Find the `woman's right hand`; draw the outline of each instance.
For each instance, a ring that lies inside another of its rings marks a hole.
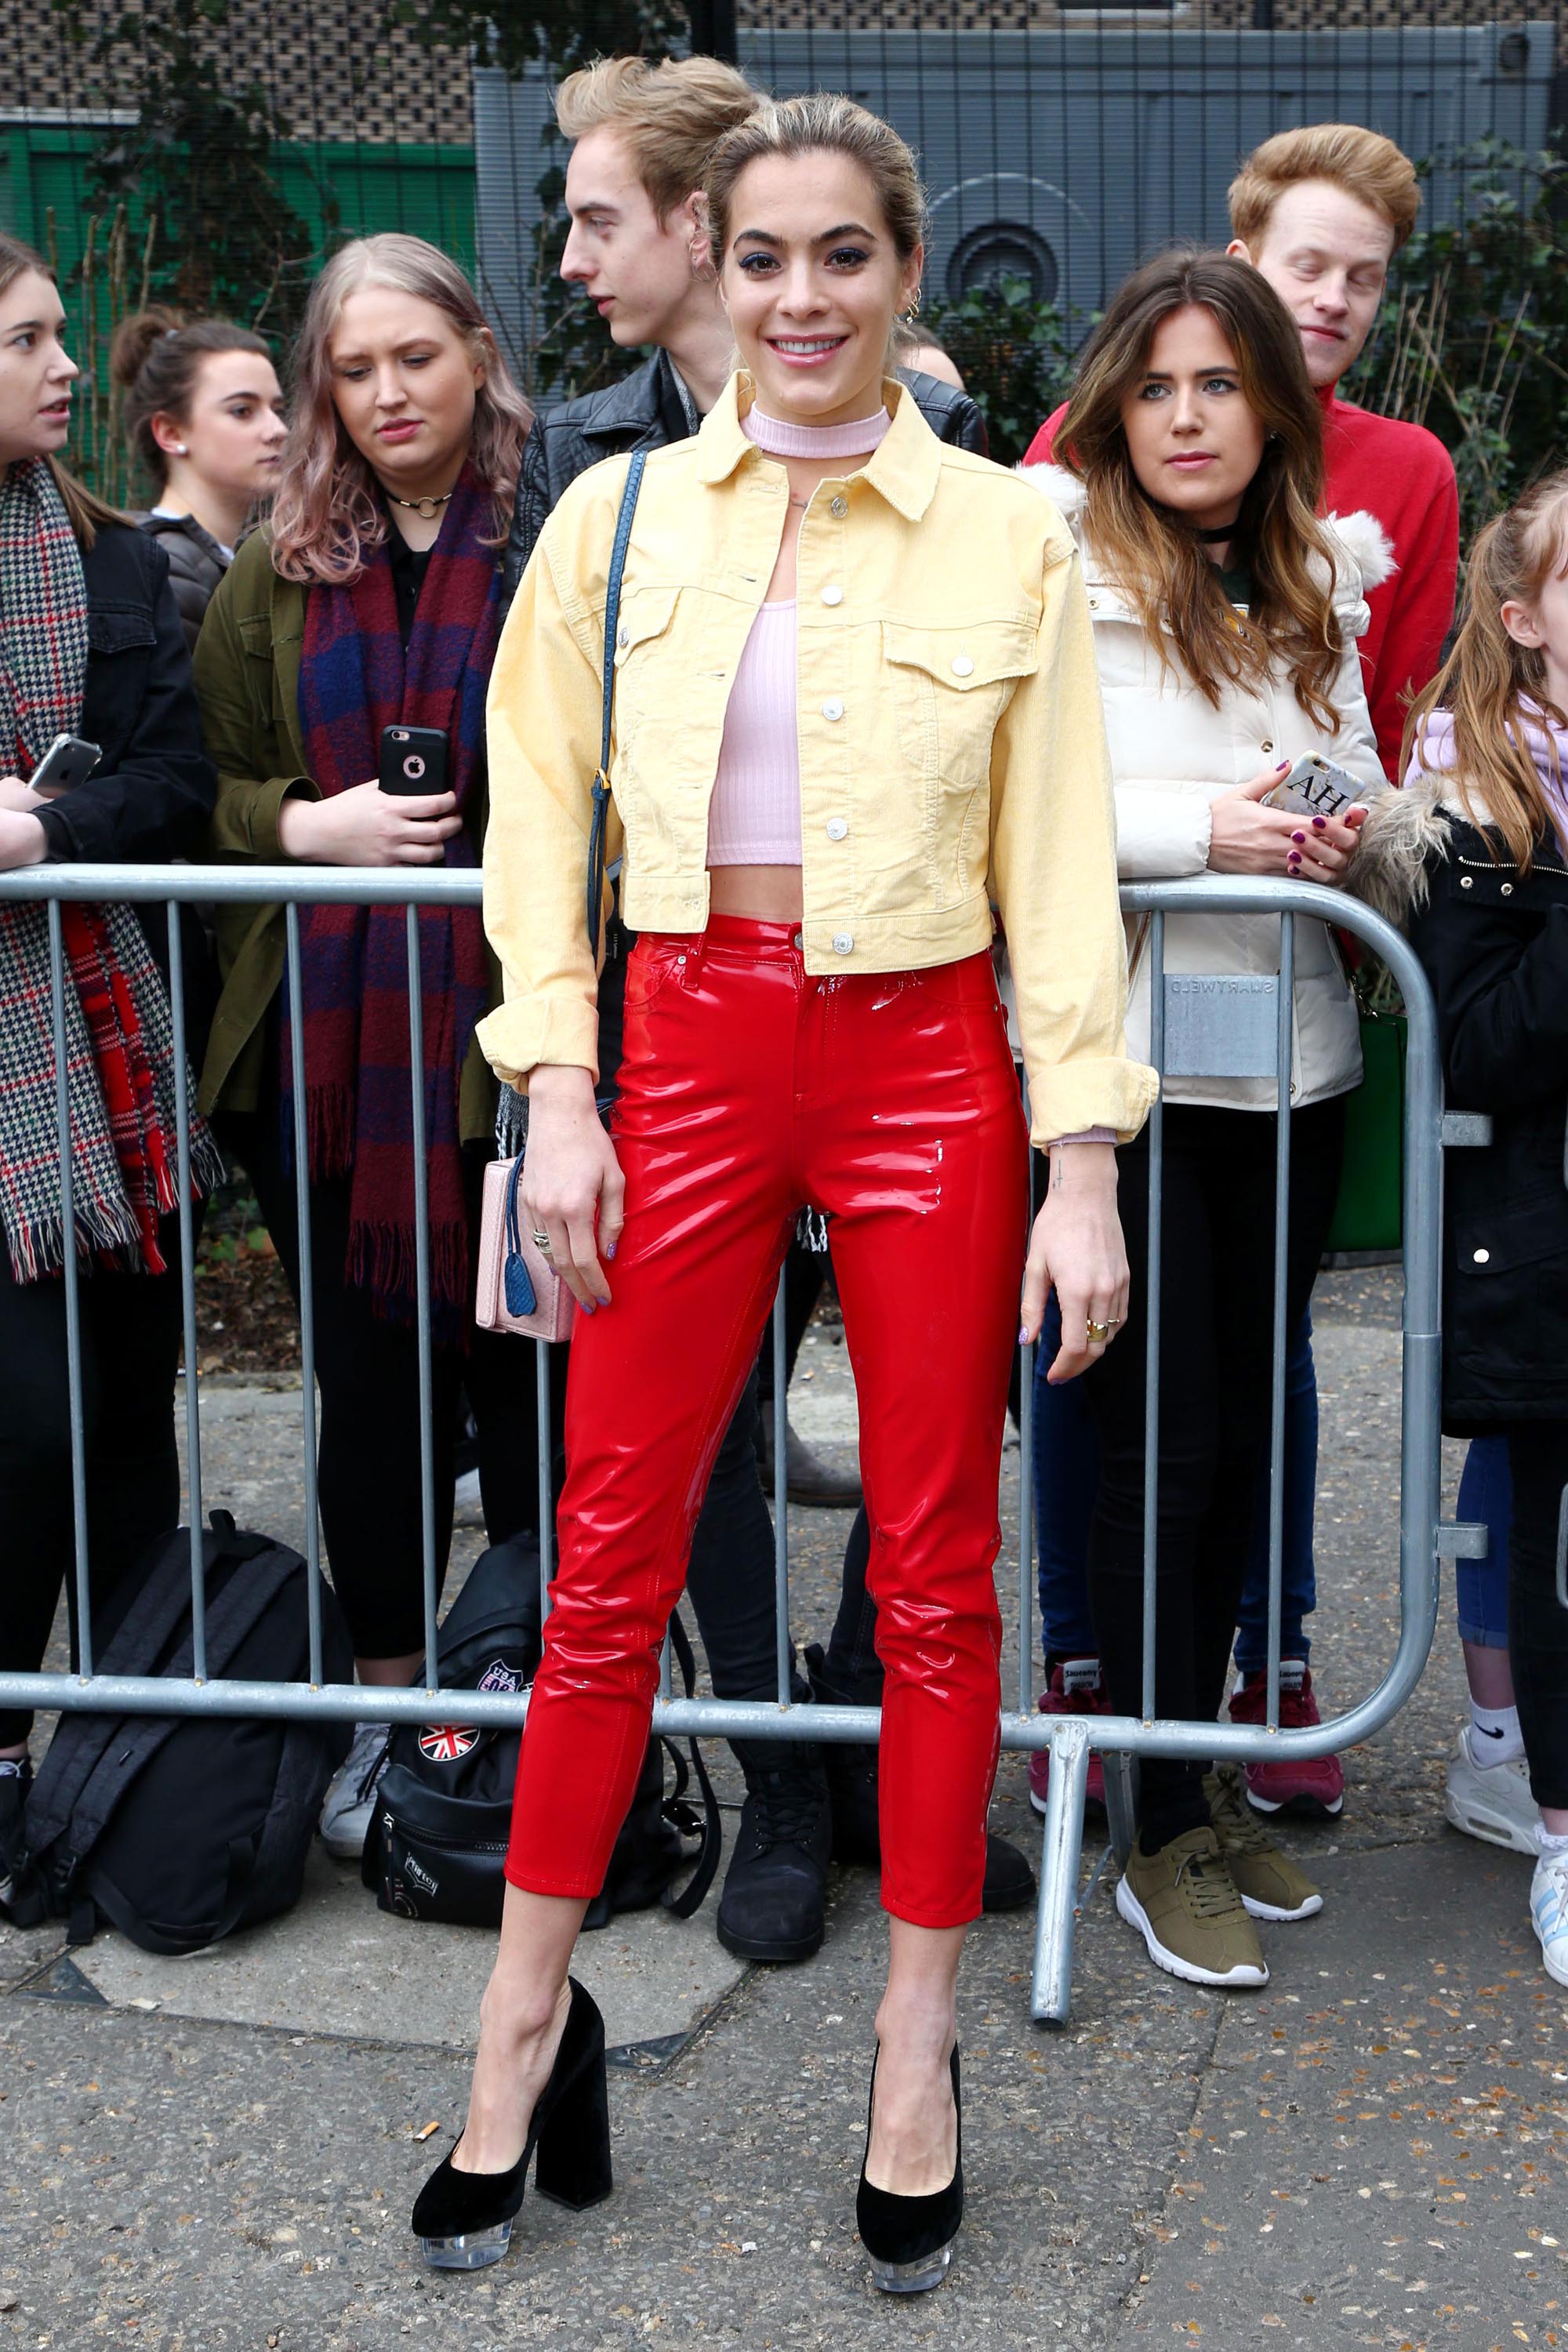
[[[1211,804],[1211,830],[1208,871],[1283,877],[1296,835],[1301,831],[1302,819],[1297,814],[1258,805],[1289,771],[1289,761],[1263,772],[1247,783],[1216,798]]]
[[[454,793],[405,796],[383,792],[375,779],[321,800],[286,797],[279,812],[279,840],[286,856],[296,860],[357,866],[431,866],[441,864],[446,842],[462,828]]]
[[[611,1295],[600,1258],[613,1259],[624,1222],[624,1179],[612,1144],[596,1113],[592,1074],[581,1066],[540,1065],[530,1073],[528,1140],[520,1193],[521,1213],[531,1234],[548,1234],[551,1262],[586,1313],[610,1302]]]

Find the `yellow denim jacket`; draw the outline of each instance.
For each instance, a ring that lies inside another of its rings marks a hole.
[[[802,518],[797,551],[798,736],[802,803],[805,967],[814,974],[932,968],[989,948],[994,898],[1005,924],[1037,1141],[1098,1126],[1136,1133],[1156,1092],[1153,1073],[1125,1057],[1125,944],[1118,908],[1112,790],[1087,604],[1071,535],[1039,492],[992,463],[940,443],[911,402],[888,383],[890,430],[860,471],[819,485]],[[735,669],[770,581],[788,512],[785,469],[746,439],[740,419],[752,387],[736,375],[695,437],[649,455],[626,565],[616,652],[610,856],[623,855],[622,912],[633,930],[700,933],[708,918],[707,815]],[[607,566],[628,462],[623,455],[595,466],[569,487],[542,532],[503,630],[489,696],[490,812],[484,853],[484,921],[504,972],[504,1003],[479,1024],[479,1041],[496,1073],[517,1084],[539,1063],[596,1066],[596,985],[584,919],[592,782],[599,759]]]

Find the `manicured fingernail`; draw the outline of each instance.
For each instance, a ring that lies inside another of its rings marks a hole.
[[[594,1301],[590,1299],[583,1302],[583,1311],[591,1317],[595,1311],[595,1306]]]
[[[1293,842],[1299,845],[1304,845],[1306,835],[1300,831],[1294,831],[1291,836]]]
[[[607,1260],[613,1261],[616,1257],[617,1244],[613,1243],[606,1246],[605,1255]]]
[[[1320,832],[1325,829],[1326,821],[1321,816],[1314,816],[1312,822],[1315,829]]]
[[[1021,1327],[1018,1336],[1019,1345],[1028,1345],[1029,1336],[1026,1328]]]
[[[1279,761],[1275,773],[1285,773],[1290,766],[1290,761],[1287,759]]]
[[[1301,862],[1299,854],[1292,852],[1287,860],[1288,871],[1294,872],[1299,870]]]

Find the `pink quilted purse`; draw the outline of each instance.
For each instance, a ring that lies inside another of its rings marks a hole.
[[[521,1226],[519,1188],[523,1161],[521,1157],[489,1163],[483,1172],[476,1321],[481,1328],[511,1332],[553,1342],[570,1338],[576,1305],[567,1286]]]

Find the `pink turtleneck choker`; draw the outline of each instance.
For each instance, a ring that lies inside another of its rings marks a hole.
[[[868,455],[875,450],[886,435],[891,421],[885,405],[869,417],[840,425],[822,426],[804,425],[768,416],[754,403],[742,420],[742,428],[748,438],[771,457],[821,459]]]

